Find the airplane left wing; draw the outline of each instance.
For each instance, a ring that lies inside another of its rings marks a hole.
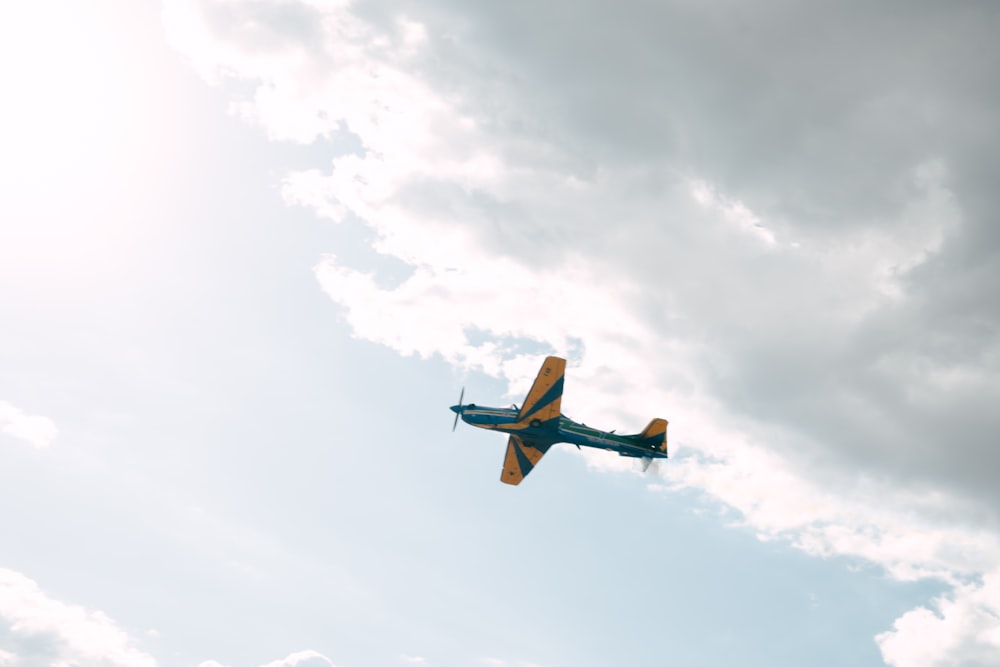
[[[504,484],[517,485],[527,476],[548,450],[551,445],[547,444],[528,445],[518,436],[512,434],[509,439],[501,479]]]
[[[537,420],[543,423],[560,417],[561,399],[563,389],[566,360],[559,357],[549,356],[545,360],[524,402],[518,415],[518,421]]]

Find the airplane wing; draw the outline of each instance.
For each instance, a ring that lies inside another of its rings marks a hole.
[[[533,445],[526,444],[519,436],[512,434],[509,439],[501,479],[504,484],[517,485],[527,476],[548,450],[551,445],[550,443]]]
[[[558,419],[560,415],[561,399],[563,389],[566,360],[559,357],[549,356],[545,360],[518,414],[518,421],[531,420],[537,420],[543,423],[553,419]]]

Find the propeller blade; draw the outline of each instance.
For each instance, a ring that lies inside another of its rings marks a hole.
[[[457,423],[459,419],[461,412],[460,412],[462,404],[464,397],[464,385],[460,393],[460,398],[458,403],[459,407],[459,411],[456,412],[456,415],[453,423],[453,427],[452,431],[454,432],[457,427]]]

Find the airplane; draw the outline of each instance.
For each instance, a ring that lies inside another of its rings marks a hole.
[[[566,360],[555,356],[547,356],[522,406],[509,408],[480,407],[472,403],[463,406],[464,387],[458,404],[449,408],[456,413],[453,432],[459,419],[475,427],[510,433],[500,482],[516,486],[531,472],[551,446],[561,442],[618,452],[620,456],[642,459],[644,472],[654,459],[667,459],[667,420],[654,418],[641,433],[633,435],[616,435],[614,431],[606,432],[573,421],[561,413],[561,406]]]

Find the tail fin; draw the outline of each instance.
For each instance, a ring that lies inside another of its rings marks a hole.
[[[654,418],[638,436],[643,445],[653,448],[665,455],[667,452],[667,429],[668,421],[660,418]]]

